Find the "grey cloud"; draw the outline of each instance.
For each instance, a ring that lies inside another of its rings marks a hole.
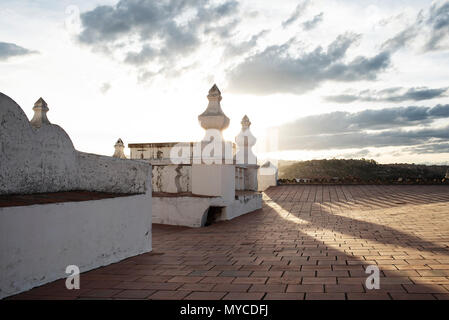
[[[416,146],[407,148],[403,151],[406,151],[412,153],[420,154],[437,153],[449,153],[449,143],[431,143],[429,144],[420,145]]]
[[[322,23],[324,13],[322,11],[320,14],[316,15],[310,20],[306,21],[302,24],[304,29],[307,30],[311,30],[317,26],[321,21]]]
[[[441,88],[416,87],[407,89],[400,87],[396,88],[392,88],[381,90],[364,90],[357,93],[334,95],[325,97],[325,100],[338,103],[349,103],[357,101],[372,102],[392,102],[415,101],[420,101],[443,97],[444,97],[449,87]]]
[[[412,106],[408,107],[388,108],[377,110],[365,110],[357,113],[341,112],[336,112],[305,117],[278,127],[280,150],[308,149],[313,150],[397,146],[407,146],[420,144],[437,140],[444,141],[449,139],[449,127],[441,128],[422,127],[422,125],[428,125],[437,119],[449,118],[449,105],[438,105],[432,108]],[[407,127],[414,129],[405,129]]]
[[[176,60],[196,51],[207,36],[226,38],[232,36],[231,32],[239,23],[238,19],[233,18],[238,10],[238,2],[233,0],[227,0],[219,4],[214,4],[207,0],[178,0],[156,1],[132,0],[121,0],[115,5],[111,6],[105,5],[99,6],[92,10],[81,14],[81,19],[83,30],[78,37],[78,41],[82,44],[103,52],[110,53],[117,49],[124,51],[125,57],[124,61],[139,68],[151,62],[159,63],[162,70],[171,67]],[[132,38],[134,47],[140,48],[136,50],[128,49],[128,45]],[[142,73],[151,74],[146,69]]]
[[[296,21],[302,16],[309,5],[310,4],[310,0],[303,0],[296,6],[295,10],[291,15],[289,18],[282,22],[282,26],[285,28],[287,27]]]
[[[355,148],[378,147],[401,146],[411,146],[437,140],[441,141],[445,141],[449,140],[449,126],[441,129],[421,129],[408,131],[400,129],[396,130],[390,130],[372,133],[362,132],[327,134],[312,136],[284,136],[280,135],[279,146],[280,150],[292,150],[299,149],[312,150],[335,149]]]
[[[448,48],[449,32],[449,1],[432,4],[428,11],[420,11],[415,21],[410,25],[406,27],[393,37],[384,42],[382,46],[383,50],[395,51],[401,49],[414,41],[418,36],[422,35],[427,39],[423,49],[425,51],[434,51]]]
[[[269,46],[263,51],[247,58],[240,64],[228,71],[229,89],[234,92],[240,92],[264,95],[276,93],[291,93],[300,94],[315,88],[323,82],[330,80],[348,82],[362,80],[375,80],[378,73],[390,66],[390,52],[384,51],[372,57],[359,56],[349,62],[342,62],[349,47],[361,37],[352,33],[338,36],[338,37],[324,50],[320,45],[312,51],[298,56],[292,56],[290,52],[293,47],[294,38],[281,45]]]
[[[1,42],[0,43],[0,61],[9,59],[10,57],[27,55],[35,53],[37,53],[37,51],[27,49],[17,45],[13,43]]]
[[[392,38],[389,39],[382,44],[382,49],[385,50],[396,51],[402,48],[403,47],[416,37],[418,28],[417,29],[417,25],[413,25],[411,26],[406,28],[400,32]]]
[[[449,104],[445,105],[437,105],[433,107],[423,107],[415,106],[386,108],[377,110],[369,109],[354,113],[338,111],[326,114],[316,115],[301,118],[291,123],[286,124],[280,127],[281,133],[289,135],[310,135],[329,134],[345,132],[358,132],[364,130],[373,130],[388,129],[394,127],[403,127],[429,123],[437,119],[449,118]]]
[[[347,159],[360,158],[366,157],[372,154],[371,153],[368,149],[361,149],[361,150],[354,152],[348,152],[336,155],[336,158],[343,158]]]
[[[426,49],[430,51],[435,50],[442,49],[442,41],[449,39],[449,2],[446,2],[439,6],[436,3],[432,5],[429,12],[429,16],[426,22],[431,28],[431,34],[426,44]]]
[[[228,45],[225,49],[223,55],[226,57],[230,57],[239,56],[247,52],[256,47],[257,43],[258,40],[269,32],[266,30],[264,30],[259,33],[252,36],[248,41],[244,41],[240,43],[236,44],[230,43]]]

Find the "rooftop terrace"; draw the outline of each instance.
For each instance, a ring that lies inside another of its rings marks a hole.
[[[81,290],[66,290],[63,279],[11,297],[13,299],[245,299],[449,299],[449,186],[390,186],[386,185],[366,186],[321,186],[292,185],[271,188],[265,193],[263,209],[232,220],[197,229],[157,225],[153,225],[153,252],[133,257],[114,264],[81,274]],[[380,290],[367,290],[364,285],[367,275],[364,269],[369,265],[377,265],[381,271]]]

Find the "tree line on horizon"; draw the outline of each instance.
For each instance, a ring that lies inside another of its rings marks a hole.
[[[388,164],[380,164],[373,159],[330,159],[299,161],[279,161],[279,184],[286,184],[311,183],[348,183],[413,184],[449,184],[449,166],[441,165],[406,164],[402,163]]]

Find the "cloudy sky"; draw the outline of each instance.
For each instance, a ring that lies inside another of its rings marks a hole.
[[[196,141],[204,135],[196,118],[207,106],[206,92],[216,82],[223,93],[222,107],[232,123],[223,135],[231,140],[239,131],[241,119],[245,113],[251,119],[253,132],[259,139],[257,149],[259,156],[302,160],[327,157],[370,158],[384,162],[449,163],[449,0],[433,1],[411,0],[345,0],[284,0],[275,2],[258,0],[160,0],[86,0],[78,1],[22,0],[1,0],[0,5],[0,91],[14,99],[31,119],[33,103],[42,96],[50,106],[49,119],[67,130],[78,150],[110,155],[115,141],[120,137],[127,143],[181,141]]]

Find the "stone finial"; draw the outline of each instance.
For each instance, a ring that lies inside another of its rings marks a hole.
[[[198,117],[200,124],[205,130],[214,129],[221,131],[227,128],[229,125],[230,120],[223,112],[221,108],[220,102],[222,99],[221,93],[215,83],[210,90],[207,97],[209,101],[208,105],[205,111],[200,115]]]
[[[251,124],[251,123],[248,118],[246,114],[242,119],[241,123],[242,127],[242,130],[250,129],[249,128]]]
[[[34,114],[33,118],[30,122],[32,126],[37,127],[41,127],[43,123],[44,124],[50,124],[46,114],[49,110],[47,104],[41,96],[35,103],[33,108]]]
[[[257,164],[257,159],[252,150],[252,148],[256,142],[256,138],[251,134],[250,127],[251,123],[248,117],[245,115],[242,119],[241,123],[242,127],[241,132],[236,136],[235,141],[237,145],[238,149],[236,156],[236,160],[237,164]]]
[[[115,144],[114,147],[115,147],[115,151],[113,155],[114,158],[126,159],[126,157],[124,153],[124,147],[125,147],[123,142],[122,139],[119,138]]]

